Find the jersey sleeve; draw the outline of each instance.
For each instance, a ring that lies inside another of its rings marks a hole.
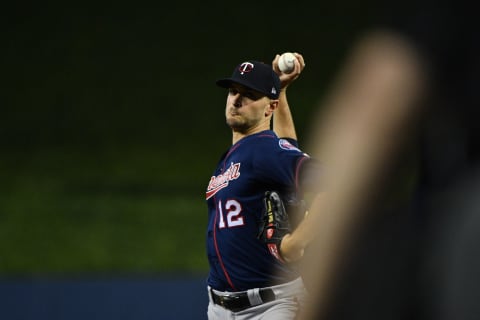
[[[255,174],[259,179],[265,181],[274,189],[281,192],[294,191],[298,186],[300,169],[303,162],[309,159],[309,156],[301,151],[297,146],[286,139],[280,139],[272,141],[267,141],[270,143],[262,143],[258,145],[255,154],[255,160],[254,164]]]
[[[323,167],[319,160],[313,158],[309,158],[304,161],[298,166],[297,182],[297,188],[303,192],[314,193],[322,192],[325,188],[323,181],[323,177],[324,171]]]

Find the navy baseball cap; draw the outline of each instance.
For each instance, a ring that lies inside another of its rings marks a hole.
[[[256,61],[246,61],[241,63],[235,68],[231,77],[222,79],[216,81],[217,85],[224,88],[230,88],[232,83],[236,83],[257,91],[260,92],[273,99],[278,99],[280,91],[280,79],[271,66],[262,62]]]

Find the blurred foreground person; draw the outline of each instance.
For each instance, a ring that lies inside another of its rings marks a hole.
[[[324,161],[328,173],[325,177],[328,193],[326,199],[309,215],[317,235],[304,257],[304,277],[312,297],[307,309],[299,315],[299,319],[420,319],[437,320],[480,319],[479,291],[480,255],[480,227],[478,195],[480,191],[479,158],[480,152],[479,107],[480,46],[478,21],[467,2],[424,2],[393,4],[390,10],[380,11],[377,31],[367,32],[354,47],[329,96],[324,100],[318,132],[312,133],[312,156]]]
[[[375,209],[372,204],[383,190],[394,158],[402,145],[411,137],[409,135],[421,111],[418,102],[424,87],[422,64],[418,57],[402,38],[385,32],[378,32],[367,37],[359,43],[326,100],[319,131],[313,134],[312,141],[316,144],[311,146],[315,156],[321,160],[326,168],[322,183],[326,186],[326,195],[309,215],[313,231],[317,236],[304,255],[304,267],[305,281],[312,296],[308,309],[301,315],[301,319],[313,319],[313,315],[324,314],[335,301],[331,297],[340,283],[336,276],[343,277],[347,252],[358,235],[367,215]]]

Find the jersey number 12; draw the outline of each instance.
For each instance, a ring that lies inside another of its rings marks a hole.
[[[244,218],[241,213],[242,211],[242,207],[240,203],[236,200],[227,200],[223,209],[222,205],[221,199],[218,203],[219,221],[219,228],[244,226]],[[224,216],[224,208],[225,210],[225,219]]]

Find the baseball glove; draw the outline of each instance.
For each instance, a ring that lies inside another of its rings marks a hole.
[[[273,191],[267,191],[265,194],[264,201],[265,209],[261,223],[258,238],[265,242],[271,254],[280,261],[284,262],[280,254],[280,246],[282,239],[286,234],[291,232],[290,220],[282,200],[277,192]]]

